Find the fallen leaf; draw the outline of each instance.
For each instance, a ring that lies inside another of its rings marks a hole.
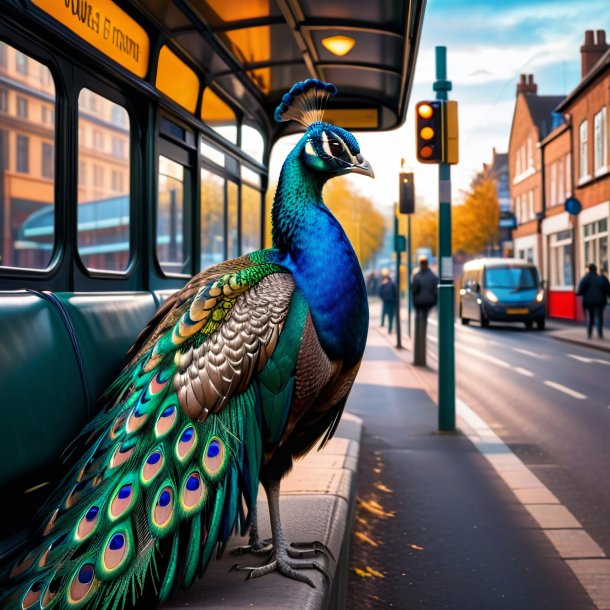
[[[383,484],[379,482],[375,484],[375,488],[383,492],[388,493],[392,493],[392,490]]]
[[[424,547],[419,546],[415,544],[411,544],[409,545],[412,549],[420,551],[425,549],[424,548]]]
[[[362,532],[355,532],[355,535],[360,541],[370,545],[376,548],[380,546],[381,543],[376,541],[371,538],[366,534]]]

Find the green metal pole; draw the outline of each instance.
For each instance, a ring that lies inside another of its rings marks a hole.
[[[412,274],[412,263],[411,240],[411,214],[408,214],[407,223],[408,221],[408,229],[407,256],[407,281],[408,299],[407,297],[408,305],[408,335],[411,339],[412,307],[412,286],[411,282]]]
[[[438,375],[438,400],[439,404],[438,425],[439,431],[455,431],[455,368],[454,345],[454,295],[451,228],[451,176],[450,165],[446,163],[439,163],[439,223],[438,246],[439,279],[438,292],[438,348],[439,352]],[[448,100],[447,92],[451,90],[451,82],[447,80],[446,59],[446,47],[436,47],[436,80],[433,86],[438,100]]]

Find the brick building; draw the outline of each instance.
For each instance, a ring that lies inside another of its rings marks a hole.
[[[542,143],[542,149],[546,176],[545,219],[542,224],[545,241],[546,259],[542,274],[549,279],[549,314],[558,317],[583,319],[580,300],[575,297],[574,289],[588,262],[594,262],[601,271],[608,273],[608,250],[610,215],[610,131],[608,127],[608,116],[610,105],[610,50],[603,30],[586,32],[581,52],[582,78],[579,84],[555,109],[565,117],[566,124],[554,130]],[[568,215],[564,208],[565,200],[572,195],[582,204],[582,211],[576,215]]]
[[[531,75],[521,75],[517,88],[517,96],[511,129],[508,154],[509,172],[509,191],[516,222],[516,226],[512,233],[514,256],[528,260],[540,266],[542,261],[542,242],[540,230],[541,220],[544,214],[544,170],[541,150],[539,143],[553,130],[554,122],[553,112],[563,96],[540,96],[537,92],[537,85]]]

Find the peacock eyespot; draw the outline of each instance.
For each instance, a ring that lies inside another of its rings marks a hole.
[[[125,544],[125,538],[122,533],[114,534],[109,543],[109,549],[115,551],[120,550]]]
[[[124,515],[132,506],[134,497],[132,484],[128,483],[121,486],[111,502],[109,510],[109,515],[112,520],[114,520]]]
[[[218,441],[216,440],[212,440],[209,445],[207,451],[207,456],[210,458],[215,458],[220,452],[220,445]]]
[[[176,451],[177,457],[181,460],[185,460],[187,456],[191,453],[195,446],[197,441],[196,433],[193,426],[189,426],[184,429],[180,435],[179,440],[176,446]]]
[[[206,488],[201,476],[198,472],[191,472],[187,477],[183,485],[180,501],[183,509],[188,512],[194,511],[202,506],[206,496]]]
[[[187,490],[191,491],[195,491],[199,488],[201,483],[200,480],[199,476],[195,474],[192,474],[188,479],[186,485]]]
[[[131,485],[127,484],[129,485],[124,485],[119,491],[117,497],[122,500],[127,498],[130,496],[131,492]]]
[[[94,572],[94,566],[91,564],[84,564],[81,568],[78,573],[78,581],[82,584],[89,584],[93,580]]]
[[[171,501],[171,495],[170,491],[166,490],[164,490],[161,494],[159,498],[159,506],[164,507],[166,507]]]
[[[207,445],[203,460],[203,465],[208,475],[213,479],[219,476],[223,470],[223,466],[225,462],[225,449],[224,445],[220,439],[216,437],[212,437]]]
[[[167,434],[173,427],[176,421],[177,417],[177,411],[175,405],[170,405],[164,409],[158,418],[155,427],[155,433],[158,438],[163,436]]]
[[[158,448],[149,454],[142,468],[141,475],[141,480],[144,485],[148,485],[162,470],[164,462],[162,453]]]
[[[97,516],[99,512],[99,508],[96,506],[92,506],[87,512],[85,516],[85,519],[89,522],[93,521]]]
[[[159,462],[161,458],[161,453],[158,451],[154,451],[148,458],[146,462],[146,463],[150,465],[154,465],[158,463]]]

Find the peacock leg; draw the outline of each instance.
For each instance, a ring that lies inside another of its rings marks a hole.
[[[289,550],[289,546],[285,541],[281,525],[279,505],[280,486],[279,481],[271,481],[265,485],[269,508],[273,542],[273,560],[267,564],[260,567],[246,567],[234,566],[233,569],[249,571],[248,579],[257,578],[276,571],[290,578],[301,581],[315,588],[313,580],[298,570],[315,569],[323,573],[329,583],[331,579],[330,575],[326,568],[318,562],[310,559],[299,559],[291,557]]]
[[[251,510],[251,520],[248,545],[238,546],[231,549],[231,554],[240,555],[249,553],[258,554],[270,554],[273,549],[272,539],[267,539],[261,540],[259,536],[257,516],[256,503]]]

